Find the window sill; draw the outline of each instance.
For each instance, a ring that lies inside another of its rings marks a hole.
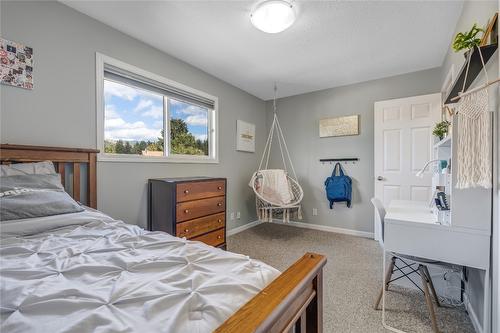
[[[107,162],[142,163],[181,163],[204,164],[218,164],[220,160],[216,159],[207,157],[182,156],[170,157],[166,156],[156,157],[146,157],[138,155],[136,156],[122,155],[102,154],[98,154],[97,159],[98,162]]]

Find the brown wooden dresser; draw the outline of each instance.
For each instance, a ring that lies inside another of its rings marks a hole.
[[[175,236],[203,242],[209,245],[226,249],[226,230],[225,226],[226,218],[226,178],[194,177],[181,178],[148,179],[148,229],[154,231],[163,231]]]

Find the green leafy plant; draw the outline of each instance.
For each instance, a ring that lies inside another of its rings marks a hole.
[[[477,24],[474,24],[470,31],[466,32],[460,32],[456,35],[452,46],[456,53],[462,50],[469,50],[479,45],[482,39],[477,36],[480,32],[484,32],[484,30],[478,27],[477,28]]]
[[[436,136],[441,140],[447,135],[448,131],[448,129],[451,124],[449,121],[445,120],[436,124],[433,130],[432,134]]]

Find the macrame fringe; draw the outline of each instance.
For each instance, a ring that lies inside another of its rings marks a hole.
[[[259,207],[258,200],[256,204],[257,208],[257,213],[259,221],[264,222],[272,222],[274,217],[281,217],[283,223],[289,223],[290,221],[295,219],[302,220],[302,211],[301,206],[288,208],[283,208]]]
[[[458,106],[458,126],[457,159],[457,181],[456,188],[461,189],[476,187],[491,188],[492,184],[491,135],[491,113],[488,109],[489,98],[487,89],[483,89],[462,97]]]

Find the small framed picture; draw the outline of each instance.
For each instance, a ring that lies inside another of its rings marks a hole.
[[[255,125],[241,120],[237,120],[237,145],[236,150],[240,151],[251,152],[255,152]]]
[[[33,48],[6,39],[0,38],[0,83],[27,89],[33,89]]]

